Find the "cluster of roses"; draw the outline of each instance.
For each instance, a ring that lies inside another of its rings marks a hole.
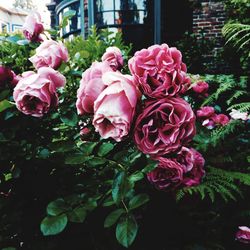
[[[119,142],[128,135],[134,121],[135,125],[133,130],[134,134],[134,140],[139,150],[148,155],[153,159],[158,161],[158,167],[148,174],[149,181],[155,185],[157,189],[175,188],[181,185],[186,186],[190,186],[199,184],[204,174],[204,160],[200,153],[194,149],[186,147],[196,133],[195,124],[195,116],[190,105],[178,95],[184,93],[190,84],[190,81],[186,74],[186,68],[182,61],[181,53],[175,48],[170,48],[165,44],[160,45],[155,45],[135,53],[134,57],[129,60],[129,68],[132,75],[124,75],[119,71],[123,65],[123,60],[121,51],[115,47],[108,48],[102,58],[102,62],[95,62],[83,73],[81,82],[77,94],[77,101],[76,106],[79,115],[93,114],[93,125],[96,131],[105,139],[112,138]]]
[[[24,34],[27,39],[33,42],[42,42],[40,46],[36,50],[36,54],[29,59],[33,64],[37,71],[36,73],[32,71],[25,72],[20,76],[17,77],[17,83],[14,89],[13,97],[17,107],[20,111],[27,115],[31,115],[35,117],[41,117],[52,108],[57,106],[58,100],[57,89],[64,86],[66,82],[65,77],[60,72],[56,71],[62,62],[68,62],[68,52],[65,46],[61,43],[51,40],[42,40],[41,34],[44,30],[43,24],[41,22],[41,18],[39,14],[35,13],[36,14],[27,16],[23,29]]]

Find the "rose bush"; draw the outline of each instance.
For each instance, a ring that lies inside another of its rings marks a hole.
[[[247,217],[249,206],[247,201],[249,184],[248,156],[249,124],[246,100],[247,78],[227,75],[188,76],[179,51],[164,44],[150,47],[138,52],[130,59],[129,48],[123,44],[120,32],[113,36],[107,31],[96,32],[94,28],[88,38],[77,37],[63,44],[47,39],[51,34],[55,38],[59,36],[59,30],[43,31],[38,36],[45,32],[44,41],[34,39],[28,43],[19,35],[0,37],[1,68],[0,113],[0,248],[29,249],[76,249],[120,249],[124,246],[133,249],[163,249],[167,248],[184,249],[241,249],[245,242],[235,241],[234,235],[240,222],[248,223]],[[193,85],[198,82],[206,82],[209,86],[205,96],[194,92]],[[43,67],[32,65],[28,59],[35,55]],[[72,14],[72,10],[63,17],[62,28]],[[113,241],[114,229],[116,238],[122,246]],[[232,119],[226,118],[233,109]],[[211,130],[204,127],[207,122]],[[100,226],[104,222],[105,230]],[[17,83],[11,84],[13,78]]]

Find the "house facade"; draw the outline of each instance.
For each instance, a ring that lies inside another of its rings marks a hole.
[[[28,13],[22,10],[13,8],[8,8],[2,7],[0,4],[0,33],[11,33],[21,30],[23,24],[24,24],[26,16],[28,15]]]
[[[47,6],[51,13],[51,22],[52,26],[59,24],[65,12],[71,9],[75,10],[77,15],[73,17],[68,26],[62,32],[62,36],[66,38],[77,34],[88,35],[89,29],[94,23],[99,28],[108,28],[114,31],[121,31],[125,42],[134,44],[135,49],[139,49],[146,46],[156,43],[161,43],[166,42],[170,45],[182,37],[185,32],[192,32],[196,34],[198,39],[203,34],[207,39],[214,38],[217,42],[217,46],[220,47],[221,37],[221,29],[224,25],[225,15],[223,3],[217,0],[160,0],[52,0]]]

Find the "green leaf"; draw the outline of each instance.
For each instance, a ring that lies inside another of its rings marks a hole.
[[[82,151],[84,155],[89,155],[91,154],[98,143],[96,142],[81,142],[83,141],[79,142],[77,146],[78,146],[78,148]]]
[[[48,158],[50,154],[50,151],[48,149],[44,148],[43,149],[39,151],[38,156],[39,158],[44,159]]]
[[[7,98],[10,93],[10,90],[8,89],[6,90],[4,90],[0,92],[0,101],[1,101],[6,98]]]
[[[111,206],[115,204],[113,198],[111,197],[109,197],[105,199],[103,203],[103,207],[106,207]]]
[[[65,162],[65,164],[73,165],[82,164],[90,160],[93,157],[83,155],[81,154],[71,154],[73,155],[68,155],[70,156],[66,157]]]
[[[157,163],[152,163],[148,164],[144,169],[143,167],[142,172],[146,174],[152,171],[157,167]]]
[[[138,181],[144,178],[144,174],[141,172],[136,172],[132,174],[129,178],[129,180],[133,183]]]
[[[84,208],[89,211],[90,211],[94,210],[97,206],[97,203],[95,199],[91,198],[89,198],[87,202],[84,204]]]
[[[12,247],[9,247],[5,248],[0,249],[2,250],[16,250],[16,248]]]
[[[20,45],[24,46],[25,45],[29,44],[29,41],[26,39],[22,40],[17,41],[17,44]]]
[[[65,124],[69,126],[74,127],[77,125],[78,119],[78,118],[75,112],[71,111],[69,112],[65,113],[67,114],[62,114],[60,117],[61,121]]]
[[[15,105],[7,100],[4,100],[0,102],[0,112],[2,112],[7,109],[14,106]]]
[[[116,223],[116,222],[123,213],[125,213],[125,210],[123,209],[118,209],[114,211],[109,214],[106,218],[104,222],[104,227],[106,228],[110,227]]]
[[[49,203],[47,207],[47,211],[48,215],[55,216],[59,215],[65,212],[70,209],[68,205],[64,200],[65,199],[60,198],[58,199],[53,201]]]
[[[146,194],[140,194],[135,196],[130,200],[129,205],[129,209],[132,209],[130,210],[137,208],[141,206],[149,201],[149,196]]]
[[[64,230],[67,224],[68,220],[66,214],[62,214],[58,216],[48,216],[43,219],[40,226],[41,232],[42,232],[44,236],[53,235],[54,235],[58,234]]]
[[[81,207],[77,207],[72,211],[68,213],[69,219],[69,221],[77,223],[83,223],[87,215],[87,214],[86,210],[84,206],[79,206]]]
[[[118,204],[123,198],[124,197],[127,190],[126,189],[127,185],[127,181],[126,174],[125,172],[118,172],[113,182],[112,189],[112,197],[115,202],[116,203]]]
[[[75,145],[74,142],[63,140],[59,141],[57,141],[50,144],[49,147],[52,151],[61,152],[61,153],[66,152],[73,151],[75,149]]]
[[[107,160],[102,158],[96,157],[92,157],[94,158],[90,158],[92,159],[88,161],[88,165],[89,165],[93,167],[105,164],[107,161]]]
[[[124,219],[126,220],[121,221],[117,224],[116,231],[116,237],[119,243],[123,246],[127,248],[132,244],[135,239],[136,236],[138,231],[138,227],[137,223],[133,217],[128,217]]]
[[[113,150],[114,146],[112,143],[104,143],[99,147],[98,154],[101,158],[102,157],[106,155]]]

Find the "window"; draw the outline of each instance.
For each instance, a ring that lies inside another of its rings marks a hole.
[[[1,23],[1,32],[5,33],[9,32],[9,24],[7,23]]]

